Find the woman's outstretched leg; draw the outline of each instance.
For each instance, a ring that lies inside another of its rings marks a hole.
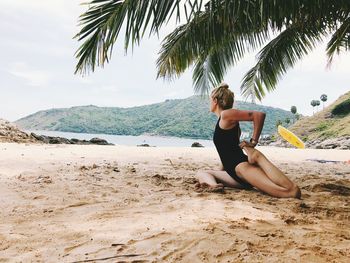
[[[226,171],[210,170],[205,170],[203,171],[198,171],[196,175],[196,177],[200,184],[207,184],[213,187],[221,186],[225,186],[233,188],[243,188],[243,186],[231,177]]]
[[[251,147],[246,147],[242,148],[244,149],[248,156],[248,162],[251,164],[257,164],[274,183],[284,188],[288,189],[295,188],[299,189],[297,185],[290,180],[286,175],[271,162],[266,158],[266,156],[256,149],[255,149]]]
[[[196,177],[200,184],[201,183],[206,183],[212,186],[217,186],[217,184],[218,184],[213,175],[205,171],[198,171],[196,175]]]
[[[237,175],[249,183],[256,188],[263,192],[275,197],[292,198],[300,198],[300,190],[293,185],[289,187],[283,187],[276,184],[269,178],[261,167],[251,164],[247,162],[243,162],[236,166],[235,170]]]

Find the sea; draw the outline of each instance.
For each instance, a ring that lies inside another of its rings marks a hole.
[[[163,147],[191,147],[192,143],[197,142],[201,144],[205,147],[214,147],[212,140],[194,139],[188,138],[184,138],[161,136],[156,136],[142,135],[138,136],[120,135],[99,134],[79,133],[63,132],[57,131],[35,130],[26,130],[25,132],[29,133],[34,132],[35,134],[42,135],[58,137],[63,137],[69,139],[75,138],[82,140],[89,140],[95,137],[107,140],[107,142],[112,143],[116,145],[135,146],[142,144],[149,144],[150,146]]]

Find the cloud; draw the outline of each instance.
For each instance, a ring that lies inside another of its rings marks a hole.
[[[24,79],[27,83],[26,84],[30,86],[38,87],[47,86],[51,78],[51,74],[45,71],[39,70],[30,69],[25,62],[11,62],[9,66],[8,72],[13,75],[20,78]]]
[[[42,14],[58,16],[70,19],[71,15],[81,11],[87,9],[87,6],[81,5],[79,4],[86,2],[82,0],[76,0],[74,5],[70,4],[74,1],[68,0],[52,0],[48,1],[36,0],[15,0],[17,1],[11,0],[1,0],[0,6],[7,8],[11,8],[19,10],[38,11]],[[69,6],[69,8],[66,7]]]

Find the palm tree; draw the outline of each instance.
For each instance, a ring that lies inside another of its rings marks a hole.
[[[318,111],[318,106],[320,105],[320,101],[319,100],[315,100],[316,105],[317,109],[317,113]]]
[[[312,100],[311,103],[310,103],[313,108],[313,115],[314,113],[314,107],[315,107],[317,103],[316,104],[316,100]]]
[[[295,115],[296,116],[295,114],[297,113],[297,109],[296,106],[291,106],[291,111],[294,116],[293,120],[294,118],[294,123],[295,121],[295,117],[296,119]]]
[[[294,115],[295,114],[297,113],[297,109],[296,106],[291,106],[291,111]]]
[[[324,104],[327,100],[328,98],[326,94],[322,94],[320,97],[320,98],[323,103],[323,110],[324,108]]]
[[[139,44],[144,35],[158,34],[169,20],[176,22],[176,28],[164,38],[157,62],[158,72],[157,77],[172,79],[180,75],[188,68],[193,66],[193,80],[195,92],[207,93],[212,85],[216,85],[222,81],[229,67],[233,66],[249,52],[259,50],[256,63],[243,78],[241,88],[243,95],[261,100],[267,92],[275,89],[280,78],[294,65],[323,41],[326,37],[330,36],[326,51],[330,65],[335,54],[350,49],[349,35],[350,31],[350,0],[291,0],[281,1],[259,0],[175,0],[171,1],[159,0],[146,1],[130,0],[91,0],[88,10],[80,16],[81,31],[73,37],[83,42],[76,52],[77,63],[75,73],[85,74],[90,71],[94,71],[96,66],[102,66],[110,60],[114,43],[119,39],[122,27],[125,27],[124,44],[127,52],[129,45]]]

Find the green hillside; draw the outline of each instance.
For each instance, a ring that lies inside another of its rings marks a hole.
[[[342,137],[346,136],[350,136],[350,91],[341,96],[334,102],[323,110],[317,113],[310,117],[304,117],[290,127],[290,130],[299,136],[305,141],[320,139],[324,140],[325,139]]]
[[[69,108],[55,109],[46,110],[38,112],[16,121],[16,124],[23,129],[30,130],[46,130],[85,133],[97,133],[127,135],[138,135],[145,134],[205,139],[211,139],[217,118],[213,113],[209,112],[209,98],[198,96],[192,96],[185,99],[166,100],[165,102],[142,106],[126,108],[111,107],[81,106]],[[276,130],[275,124],[277,120],[284,120],[293,117],[291,113],[281,109],[257,105],[251,103],[236,101],[234,108],[245,110],[253,110],[262,111],[267,114],[264,127],[262,134],[273,134]],[[242,132],[251,132],[252,126],[250,122],[242,122],[241,125]]]

